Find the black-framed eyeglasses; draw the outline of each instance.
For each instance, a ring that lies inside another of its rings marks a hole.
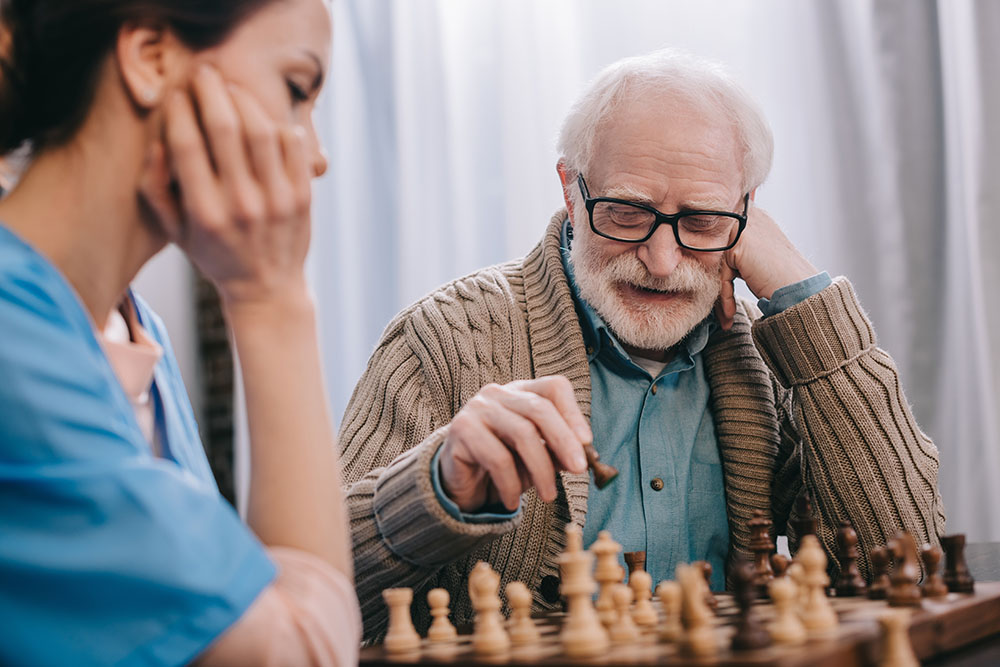
[[[749,200],[749,192],[744,197],[744,209],[742,214],[718,211],[687,210],[674,214],[665,214],[650,206],[622,199],[603,197],[591,197],[583,176],[579,173],[578,182],[589,216],[591,229],[600,236],[617,241],[631,243],[641,243],[647,241],[662,224],[671,225],[678,246],[694,251],[709,252],[728,250],[735,245],[746,225]]]

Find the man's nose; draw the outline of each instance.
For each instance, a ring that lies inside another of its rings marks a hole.
[[[645,266],[652,277],[661,278],[668,277],[680,262],[683,257],[683,249],[677,244],[672,228],[668,225],[661,225],[654,233],[652,237],[640,245],[637,255],[639,259]]]

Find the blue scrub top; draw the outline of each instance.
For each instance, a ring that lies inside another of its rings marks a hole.
[[[165,350],[153,376],[157,426],[163,439],[165,458],[156,458],[141,433],[130,403],[94,334],[93,325],[74,291],[52,264],[0,224],[0,638],[0,665],[175,665],[189,663],[240,616],[276,573],[262,546],[217,491],[163,323],[140,299],[133,297],[141,324]]]

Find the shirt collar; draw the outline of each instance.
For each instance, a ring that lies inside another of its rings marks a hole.
[[[630,358],[614,334],[594,308],[579,295],[569,251],[572,239],[568,216],[563,223],[561,245],[562,262],[575,305],[585,344],[589,363],[593,361],[605,349],[618,360],[634,365]],[[665,370],[677,370],[693,366],[693,358],[705,348],[710,337],[719,327],[714,314],[710,314],[683,339],[677,355]]]

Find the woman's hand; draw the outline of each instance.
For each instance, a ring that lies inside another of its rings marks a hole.
[[[249,94],[224,81],[215,68],[202,64],[192,79],[191,92],[175,91],[165,103],[163,139],[152,144],[141,184],[141,193],[168,236],[217,287],[227,307],[285,299],[305,293],[304,264],[310,240],[311,177],[302,129],[275,123]]]

